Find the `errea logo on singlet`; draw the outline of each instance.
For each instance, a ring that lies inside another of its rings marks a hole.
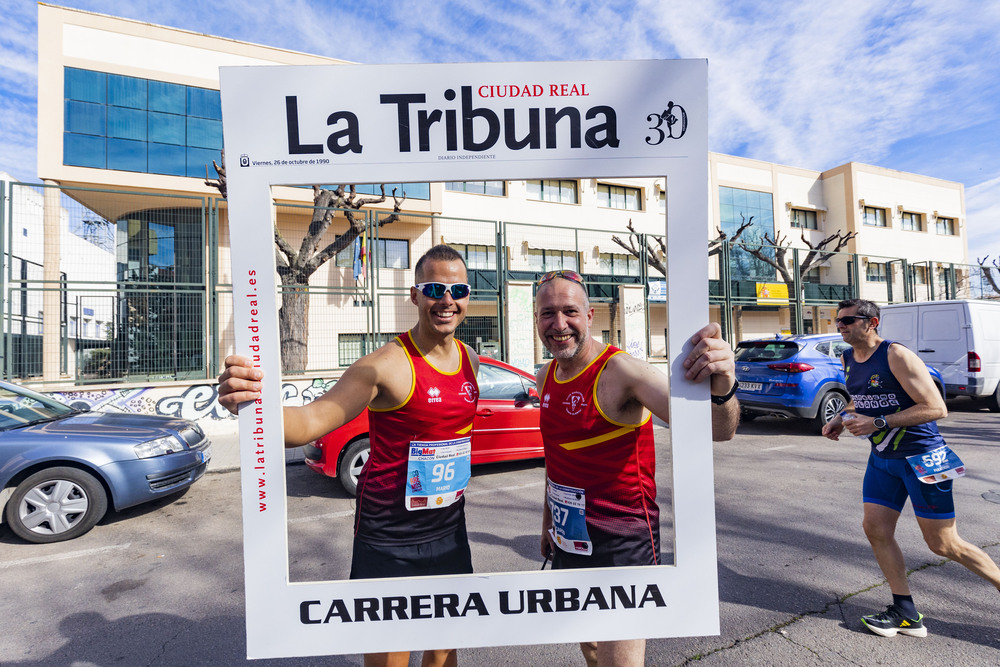
[[[566,407],[566,412],[571,415],[578,415],[587,405],[584,396],[582,392],[576,391],[568,395],[566,399],[562,402]]]
[[[442,398],[440,397],[441,391],[436,387],[432,386],[427,390],[428,396],[428,403],[437,403],[442,402]]]

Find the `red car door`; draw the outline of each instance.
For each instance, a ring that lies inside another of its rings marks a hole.
[[[504,364],[483,358],[480,364],[478,379],[480,396],[473,425],[472,456],[473,464],[538,457],[544,455],[539,428],[539,411],[534,379],[530,376]]]

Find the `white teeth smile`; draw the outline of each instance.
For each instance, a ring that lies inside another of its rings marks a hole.
[[[567,334],[563,335],[560,335],[552,336],[553,340],[557,341],[558,342],[564,342],[569,340],[573,337],[572,336],[571,334]]]

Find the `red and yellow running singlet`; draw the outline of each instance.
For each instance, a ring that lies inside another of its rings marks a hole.
[[[544,444],[547,478],[556,484],[583,490],[585,498],[586,525],[595,555],[601,553],[603,544],[612,544],[611,549],[617,549],[626,544],[641,544],[643,553],[651,553],[652,564],[656,562],[659,552],[659,510],[656,503],[655,452],[651,414],[638,424],[624,424],[609,419],[598,404],[596,390],[599,378],[611,357],[623,351],[608,345],[602,353],[582,371],[571,379],[560,381],[555,377],[557,362],[550,363],[543,381],[540,424]]]
[[[427,360],[413,342],[408,331],[397,338],[406,353],[413,379],[409,395],[400,405],[386,410],[369,409],[371,451],[369,458],[359,477],[355,526],[356,537],[368,543],[379,545],[408,545],[426,542],[454,533],[464,522],[464,498],[460,490],[458,499],[449,505],[417,512],[407,508],[409,487],[420,489],[419,481],[410,479],[416,475],[411,457],[411,442],[447,442],[470,437],[478,399],[478,386],[474,369],[464,345],[455,340],[460,356],[459,368],[453,373],[442,373]]]

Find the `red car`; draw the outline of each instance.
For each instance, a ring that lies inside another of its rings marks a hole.
[[[534,376],[510,365],[487,357],[481,357],[478,378],[480,395],[473,425],[471,463],[476,464],[543,457],[543,447],[539,429],[539,402]],[[338,478],[347,492],[353,496],[356,492],[358,477],[369,456],[368,411],[364,410],[359,416],[304,448],[306,464],[319,473]]]

